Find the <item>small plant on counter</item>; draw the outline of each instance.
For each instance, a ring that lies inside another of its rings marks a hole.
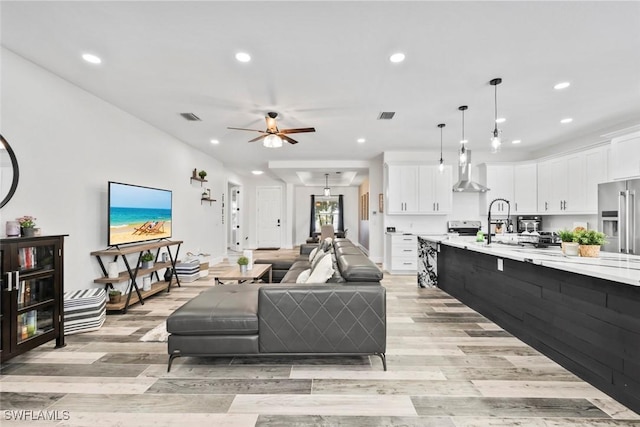
[[[240,256],[237,261],[238,264],[242,266],[243,264],[244,266],[248,265],[249,261],[247,257],[243,256]]]
[[[604,233],[593,230],[580,230],[575,233],[574,241],[575,241],[581,245],[593,245],[600,246],[606,244],[606,236]]]
[[[203,170],[202,170],[198,172],[198,174],[200,177],[200,178],[204,180],[207,175],[207,172]]]
[[[573,231],[565,229],[558,231],[558,235],[561,241],[564,242],[573,242],[574,240],[575,235]]]

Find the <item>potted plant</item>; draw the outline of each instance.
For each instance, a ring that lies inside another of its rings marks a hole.
[[[565,229],[557,231],[557,233],[561,241],[561,247],[563,253],[567,254],[567,247],[569,247],[569,255],[573,254],[574,255],[578,255],[578,244],[574,242],[575,233],[572,230]]]
[[[208,192],[204,191],[203,192],[201,196],[201,199],[206,200],[210,197],[209,196]]]
[[[109,293],[109,303],[114,304],[120,303],[122,294],[123,293],[119,290],[110,290]]]
[[[142,265],[142,268],[147,269],[153,268],[154,260],[154,255],[149,251],[148,251],[141,256]]]
[[[198,174],[200,177],[200,178],[204,180],[207,175],[207,172],[203,170],[202,170],[198,172]]]
[[[35,221],[37,218],[30,216],[24,216],[17,218],[21,228],[21,235],[25,237],[31,237],[35,235]]]
[[[576,231],[574,239],[579,245],[579,252],[581,257],[598,257],[599,255],[601,245],[605,244],[605,239],[606,235],[604,233],[593,230],[581,230],[577,232]]]
[[[247,267],[249,262],[248,258],[244,256],[240,256],[237,261],[238,265],[240,266],[240,270],[243,274],[247,272]]]

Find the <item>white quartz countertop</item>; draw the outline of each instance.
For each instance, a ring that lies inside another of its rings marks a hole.
[[[640,287],[640,256],[606,252],[600,252],[599,258],[577,257],[564,255],[559,247],[555,246],[547,248],[537,248],[526,246],[514,246],[501,243],[494,243],[486,246],[486,242],[480,243],[475,243],[475,237],[455,237],[450,239],[445,235],[434,235],[427,234],[418,236],[426,240],[442,244],[508,259],[531,263],[561,270],[628,284]]]

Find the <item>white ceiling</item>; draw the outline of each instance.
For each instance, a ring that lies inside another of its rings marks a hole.
[[[494,112],[494,92],[488,81],[498,76],[504,80],[498,87],[498,115],[508,119],[501,127],[507,143],[495,160],[515,150],[533,152],[580,137],[640,122],[640,2],[400,2],[396,1],[314,2],[309,1],[87,2],[1,2],[1,45],[223,162],[230,169],[242,174],[260,168],[293,183],[324,186],[324,173],[331,172],[336,185],[340,182],[334,171],[350,172],[351,184],[358,184],[368,169],[357,166],[387,150],[438,150],[441,138],[437,123],[444,123],[444,149],[456,150],[462,133],[460,105],[470,105],[465,115],[465,134],[473,151],[488,151]],[[230,126],[266,129],[264,114],[269,111],[279,112],[279,128],[314,126],[318,132],[294,135],[300,143],[273,150],[247,141],[258,134],[226,129]],[[79,58],[86,51],[102,57],[101,65],[87,64]],[[253,61],[239,64],[233,57],[239,50],[250,53]],[[406,61],[397,65],[387,60],[394,51],[406,53]],[[376,120],[380,111],[395,111],[393,121]],[[194,112],[202,122],[187,122],[178,114]],[[561,81],[571,81],[570,88],[557,92],[552,86]],[[303,168],[291,168],[292,161],[308,161]],[[570,125],[558,123],[565,116],[575,119]],[[513,139],[523,140],[517,147],[507,142]],[[356,162],[341,166],[336,160]],[[219,146],[208,142],[213,138],[220,140]],[[355,141],[366,137],[364,145]]]

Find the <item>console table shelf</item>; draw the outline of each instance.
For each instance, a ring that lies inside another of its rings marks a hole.
[[[95,279],[93,283],[104,284],[106,289],[112,287],[114,283],[129,281],[125,298],[119,303],[108,303],[106,307],[108,311],[126,311],[129,306],[138,302],[144,305],[144,299],[165,290],[169,293],[174,276],[179,287],[180,283],[175,267],[182,241],[162,240],[161,241],[149,242],[130,246],[116,247],[91,252],[91,256],[95,256],[101,268],[103,276]],[[109,278],[103,259],[109,259],[116,262],[120,256],[127,270],[120,271],[117,278]],[[152,284],[150,290],[144,291],[138,285],[136,279],[140,276],[152,275],[155,274],[158,281]],[[141,268],[141,256],[148,251],[155,251],[155,261],[152,268]],[[168,282],[160,281],[157,271],[171,267],[172,275]],[[166,247],[170,261],[165,262],[159,261],[160,249]],[[127,256],[138,254],[133,268]],[[171,246],[176,246],[175,253],[171,253]]]

